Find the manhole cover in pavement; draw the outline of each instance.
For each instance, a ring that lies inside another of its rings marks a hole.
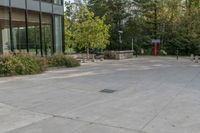
[[[103,89],[105,90],[101,90],[100,92],[105,93],[113,93],[117,90]]]

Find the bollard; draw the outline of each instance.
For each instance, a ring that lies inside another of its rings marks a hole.
[[[96,62],[95,57],[95,55],[92,55],[92,62]]]
[[[100,58],[100,61],[104,61],[104,58]]]
[[[82,62],[85,63],[86,63],[87,60],[85,56],[83,54],[82,57]]]
[[[85,57],[84,59],[83,57],[82,63],[86,63]]]
[[[177,48],[176,55],[177,60],[179,60],[179,50]]]
[[[195,63],[198,63],[199,61],[199,56],[195,56]]]
[[[194,55],[192,53],[190,57],[191,59],[192,62],[194,59]]]

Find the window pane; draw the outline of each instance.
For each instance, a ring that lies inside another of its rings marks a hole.
[[[33,53],[40,54],[40,35],[39,20],[39,13],[35,12],[28,11],[28,38],[29,52]]]
[[[12,9],[12,25],[13,41],[14,51],[16,52],[20,51],[21,52],[27,52],[26,37],[26,33],[25,18],[25,11],[23,10],[16,9]]]
[[[62,20],[61,16],[55,16],[55,37],[56,51],[58,53],[62,53],[62,42],[63,44],[62,39]]]
[[[9,21],[9,12],[7,8],[1,7],[0,8],[0,54],[4,53],[8,53],[11,49],[10,40],[10,36]]]
[[[43,53],[46,55],[51,55],[52,51],[52,16],[49,14],[42,14],[42,41],[43,47],[42,45],[43,51]]]

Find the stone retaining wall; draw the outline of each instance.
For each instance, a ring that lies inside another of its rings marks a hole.
[[[133,58],[133,51],[116,51],[114,52],[115,56],[115,59],[120,60],[126,59]]]

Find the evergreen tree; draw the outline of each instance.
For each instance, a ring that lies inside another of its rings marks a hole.
[[[123,31],[124,29],[124,25],[126,20],[130,15],[128,11],[128,7],[131,2],[128,0],[89,0],[88,3],[89,9],[94,12],[95,16],[101,16],[99,17],[105,16],[106,18],[106,23],[111,25],[110,36],[111,36],[110,40],[110,44],[108,47],[108,49],[113,50],[118,50],[120,49],[119,38],[119,31]],[[124,35],[123,38],[124,40]]]

